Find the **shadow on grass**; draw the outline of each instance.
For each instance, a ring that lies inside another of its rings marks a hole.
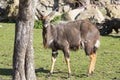
[[[49,75],[50,71],[43,68],[37,68],[39,69],[35,69],[35,73],[43,73],[47,74],[46,77],[47,79],[51,78],[50,79],[53,77],[56,77],[57,79],[58,76],[54,74],[59,74],[60,75],[61,73],[61,79],[68,79],[68,74],[67,76],[68,73],[63,71],[63,72],[58,70],[58,71],[53,72],[53,74],[51,76]],[[82,74],[78,75],[74,74],[71,74],[71,79],[72,77],[81,78],[87,78],[88,77],[87,74]],[[64,75],[63,76],[63,74],[64,74]]]
[[[45,68],[37,68],[39,69],[35,69],[35,73],[41,72],[42,73],[49,73],[51,71],[47,70],[43,69]]]
[[[120,35],[109,35],[109,37],[118,38],[120,38]]]
[[[88,77],[87,74],[83,74],[77,75],[73,74],[72,76],[79,78],[87,78]]]
[[[12,75],[12,69],[8,69],[0,68],[0,75],[4,75],[8,76]],[[43,69],[45,68],[37,68],[39,69],[35,69],[35,73],[41,72],[39,73],[46,73],[47,74],[51,71],[47,70]],[[88,76],[86,74],[74,75],[76,74],[71,74],[71,78],[73,75],[73,77],[86,78]],[[57,71],[59,72],[55,72],[52,74],[55,76],[54,74],[67,74],[67,72]],[[67,76],[62,76],[61,78],[67,79]]]
[[[0,75],[6,75],[7,76],[12,75],[12,69],[10,69],[0,68]],[[44,73],[49,73],[49,70],[45,70],[44,68],[38,68],[40,69],[35,69],[35,73],[41,72]]]
[[[8,76],[12,75],[12,69],[8,69],[0,68],[0,75],[4,75]]]
[[[0,75],[6,75],[7,76],[12,75],[12,69],[10,69],[0,68]],[[44,68],[38,68],[40,69],[35,69],[35,73],[41,72],[44,73],[49,73],[49,70],[45,70]]]
[[[51,70],[46,70],[43,68],[37,68],[39,69],[35,69],[35,73],[39,73],[37,72],[44,73],[48,73],[49,75],[50,71]],[[54,72],[53,73],[53,74],[66,73],[66,74],[68,73],[60,71],[56,71]]]
[[[104,35],[104,37],[111,37],[116,38],[120,38],[120,35],[113,35],[109,34],[111,35]]]

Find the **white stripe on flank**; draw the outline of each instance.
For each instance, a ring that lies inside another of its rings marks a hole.
[[[52,38],[49,42],[49,46],[53,41],[53,39]]]
[[[95,46],[97,49],[100,45],[100,41],[98,39],[95,44]]]
[[[84,50],[85,48],[85,46],[83,41],[81,41],[81,45]]]

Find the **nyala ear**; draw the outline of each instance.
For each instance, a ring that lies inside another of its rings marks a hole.
[[[48,16],[43,16],[43,20],[48,21],[50,22],[54,17],[55,11],[52,11],[52,12],[47,15]]]
[[[58,9],[57,7],[56,9],[48,14],[45,18],[45,19],[52,20],[55,16],[55,14]]]

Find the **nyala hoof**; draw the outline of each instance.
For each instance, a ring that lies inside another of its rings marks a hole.
[[[51,77],[53,73],[49,73],[47,77],[48,78],[50,78]]]
[[[93,75],[93,72],[89,73],[88,72],[87,77],[89,77]]]
[[[68,73],[68,80],[70,80],[71,74],[72,73]]]

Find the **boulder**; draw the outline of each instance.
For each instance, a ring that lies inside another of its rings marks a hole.
[[[104,21],[105,18],[104,17],[102,13],[97,6],[90,5],[86,7],[88,8],[83,12],[82,12],[78,18],[79,19],[83,20],[84,19],[92,18],[98,22],[98,23],[102,23],[100,22]]]
[[[107,4],[105,8],[106,9],[106,13],[108,14],[105,14],[111,18],[120,18],[120,5],[111,4],[113,5],[109,4]]]
[[[85,9],[85,7],[81,7],[76,9],[70,10],[67,12],[65,12],[65,14],[63,16],[65,20],[73,21],[76,20],[80,13],[82,13]]]

